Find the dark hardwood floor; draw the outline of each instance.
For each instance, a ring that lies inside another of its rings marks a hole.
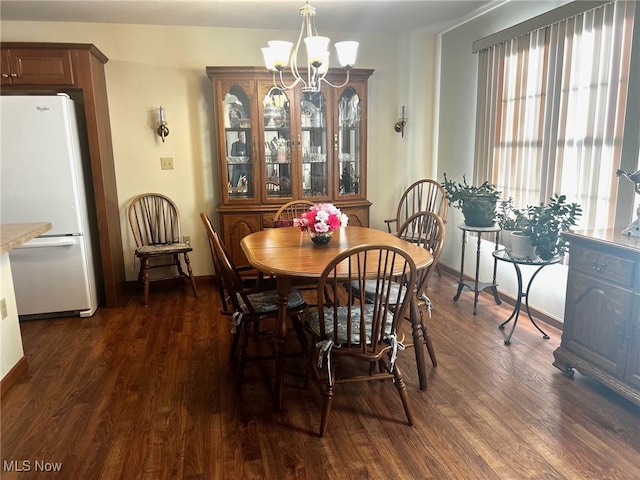
[[[230,341],[228,318],[215,315],[220,306],[213,285],[206,279],[199,280],[197,300],[187,285],[174,289],[153,285],[148,308],[140,305],[140,291],[125,308],[102,309],[91,319],[72,318],[24,322],[21,327],[30,371],[1,398],[1,479],[424,479],[640,479],[640,408],[578,373],[572,381],[552,366],[552,351],[559,345],[560,331],[548,326],[551,339],[546,340],[522,317],[510,347],[503,344],[504,333],[496,326],[510,315],[510,305],[496,306],[489,294],[481,294],[477,316],[472,315],[472,294],[465,292],[457,303],[452,301],[456,282],[451,276],[433,276],[430,292],[435,307],[430,325],[439,365],[429,369],[429,390],[419,391],[413,352],[407,351],[400,357],[417,421],[409,428],[396,391],[390,383],[346,385],[337,392],[326,438],[318,438],[321,399],[316,387],[302,388],[304,366],[301,358],[289,358],[284,412],[273,413],[269,384],[272,373],[271,363],[249,363],[241,391],[236,394],[228,356]]]

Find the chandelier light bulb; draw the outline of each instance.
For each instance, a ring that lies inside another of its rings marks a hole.
[[[269,41],[268,44],[271,51],[274,66],[276,70],[280,70],[285,68],[288,65],[291,49],[293,46],[293,42],[283,41],[278,40],[276,41]]]
[[[328,37],[316,36],[313,36],[304,38],[307,51],[307,57],[310,64],[317,68],[321,66],[326,54],[330,40]]]
[[[278,70],[275,68],[275,64],[271,47],[262,47],[262,51],[264,62],[266,67],[270,72],[274,72]]]
[[[351,67],[355,64],[357,56],[357,52],[359,43],[355,41],[344,41],[342,42],[337,42],[335,45],[339,63],[343,67]]]

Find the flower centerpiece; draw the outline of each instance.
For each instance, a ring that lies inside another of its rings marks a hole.
[[[331,239],[332,233],[339,228],[347,225],[349,217],[332,204],[326,203],[322,203],[311,206],[308,212],[303,212],[299,218],[294,219],[294,226],[300,227],[302,231],[308,231],[313,242],[317,244],[327,244]]]

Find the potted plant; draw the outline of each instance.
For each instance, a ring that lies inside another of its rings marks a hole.
[[[527,213],[529,220],[528,225],[525,230],[531,237],[531,242],[535,249],[536,254],[543,260],[550,260],[556,255],[563,255],[568,248],[568,244],[561,234],[577,224],[577,220],[582,214],[581,206],[576,203],[567,203],[565,195],[555,194],[547,204],[542,203],[535,206],[528,206]]]
[[[494,225],[496,214],[496,206],[500,196],[501,192],[497,190],[496,186],[486,181],[479,186],[469,185],[463,175],[463,183],[453,181],[448,179],[445,172],[443,186],[446,192],[447,199],[449,205],[461,209],[464,216],[466,225],[476,227],[489,227]]]
[[[496,220],[502,231],[500,234],[502,245],[507,249],[512,249],[512,232],[525,230],[529,222],[526,209],[519,209],[514,206],[514,201],[512,197],[510,197],[506,200],[500,200],[497,207]]]

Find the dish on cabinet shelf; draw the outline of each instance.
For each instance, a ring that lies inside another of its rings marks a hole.
[[[227,159],[227,163],[230,164],[245,164],[249,162],[249,157],[247,156],[228,156]]]
[[[224,122],[226,128],[236,128],[241,127],[241,120],[249,118],[245,113],[243,105],[236,95],[230,93],[226,93],[223,103],[224,107]]]
[[[278,128],[283,126],[286,122],[286,111],[282,107],[278,107],[274,105],[266,105],[264,111],[264,117],[265,127],[271,127]]]
[[[240,127],[241,122],[245,117],[244,109],[241,104],[232,104],[229,108],[229,120],[232,127]]]
[[[342,97],[339,102],[338,108],[339,118],[339,126],[346,126],[346,119],[347,105],[348,101],[346,97]]]
[[[308,100],[302,100],[301,105],[302,113],[308,115],[312,117],[318,113],[319,111],[319,107],[318,107],[312,102]]]
[[[341,126],[352,127],[359,125],[360,110],[359,99],[357,96],[353,96],[348,101],[345,97],[341,100],[341,104],[339,108],[340,112]]]
[[[301,105],[302,127],[317,127],[315,128],[323,127],[323,113],[320,107],[317,106],[312,102],[308,100],[302,100]]]
[[[312,153],[313,154],[308,154],[303,157],[303,161],[306,163],[317,163],[326,162],[326,154]]]

